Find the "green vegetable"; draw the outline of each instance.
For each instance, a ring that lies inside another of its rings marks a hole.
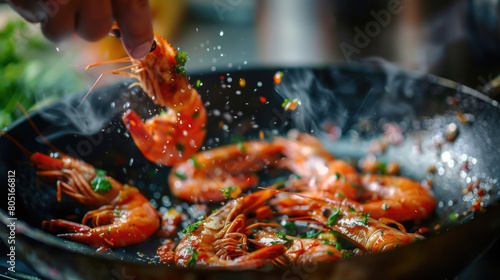
[[[183,234],[188,234],[196,230],[200,227],[200,223],[202,223],[202,221],[198,221],[198,222],[193,223],[189,225],[185,228],[182,231]]]
[[[196,263],[198,258],[199,253],[197,252],[199,251],[193,250],[190,258],[188,262],[188,267],[192,267],[197,264]]]
[[[336,224],[338,220],[342,215],[342,214],[339,207],[335,207],[332,209],[332,213],[329,217],[327,223],[328,226],[332,226]]]
[[[353,254],[348,251],[344,251],[342,252],[343,258],[349,258],[353,256]]]
[[[237,190],[237,187],[233,186],[229,186],[229,187],[222,188],[220,189],[223,195],[226,199],[228,199],[232,198],[232,193]]]
[[[323,232],[320,230],[312,230],[307,232],[301,233],[300,232],[299,237],[304,238],[315,238],[320,234]]]
[[[364,224],[365,225],[367,225],[368,221],[368,217],[370,216],[370,213],[361,213],[362,219],[361,217],[360,222]]]
[[[3,79],[0,83],[0,128],[7,126],[15,120],[23,116],[23,112],[17,109],[19,104],[28,109],[51,102],[71,93],[79,92],[88,87],[93,82],[83,78],[83,70],[73,66],[75,58],[75,52],[58,52],[53,44],[44,38],[40,32],[36,31],[23,20],[15,19],[7,22],[0,31],[0,75]]]
[[[287,222],[282,226],[289,232],[295,232],[296,230],[296,228],[295,223],[291,222]]]
[[[277,234],[278,238],[279,238],[284,241],[284,243],[292,242],[292,240],[286,237],[286,234],[282,232],[277,232]]]
[[[91,181],[91,185],[94,192],[99,192],[103,193],[107,192],[111,190],[112,186],[109,180],[105,178],[106,174],[106,171],[102,170],[96,169],[96,174],[95,178]]]
[[[184,174],[178,171],[177,171],[174,173],[176,177],[182,180],[186,180],[187,178],[188,177]]]
[[[190,159],[190,160],[192,164],[195,168],[196,169],[200,169],[204,166],[195,158],[197,157],[192,156]]]
[[[246,153],[246,149],[244,145],[244,142],[243,141],[239,141],[238,140],[237,145],[238,150],[242,152],[242,153]]]
[[[178,52],[175,58],[177,63],[177,64],[175,67],[177,73],[186,73],[184,66],[187,61],[187,53],[183,51],[179,51],[181,52]]]
[[[459,214],[455,212],[449,214],[449,218],[451,221],[455,221],[458,220],[459,216]]]

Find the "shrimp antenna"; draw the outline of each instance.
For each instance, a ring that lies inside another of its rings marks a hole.
[[[0,136],[7,138],[10,141],[18,147],[26,156],[26,157],[30,158],[32,154],[32,152],[30,151],[25,147],[18,141],[12,136],[7,133],[8,132],[0,131]]]
[[[58,153],[61,155],[64,155],[64,153],[58,149],[43,135],[34,122],[26,109],[22,104],[18,103],[17,105],[18,107],[23,113],[27,119],[31,126],[35,132],[49,148]],[[29,154],[31,155],[31,151]]]
[[[107,71],[101,73],[97,79],[82,99],[81,103],[86,100],[86,99],[99,82],[105,75],[113,74],[127,76],[131,77],[135,77],[134,73],[124,72],[121,71],[132,68],[136,65],[132,64],[127,66]],[[124,58],[102,62],[94,63],[87,66],[86,69],[87,70],[93,67],[98,66],[103,64],[121,62],[129,62],[131,61],[130,57],[124,57]]]

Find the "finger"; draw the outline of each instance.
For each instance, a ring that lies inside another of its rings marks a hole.
[[[95,0],[88,0],[83,2],[78,12],[76,20],[76,32],[84,39],[90,41],[96,41],[102,38],[107,35],[111,28],[113,22],[112,15],[111,3],[109,1]]]
[[[59,42],[73,34],[75,30],[76,10],[77,7],[75,1],[70,1],[67,5],[61,6],[59,8],[49,15],[48,19],[44,25],[43,23],[41,28],[43,33],[45,37],[54,42]]]
[[[8,4],[22,17],[27,21],[32,23],[36,23],[40,22],[44,23],[47,21],[48,17],[45,11],[36,6],[34,1],[24,0],[7,0]]]
[[[138,59],[143,57],[149,53],[153,40],[153,27],[151,14],[148,0],[112,0],[112,10],[120,30],[123,43],[125,48],[131,57]]]

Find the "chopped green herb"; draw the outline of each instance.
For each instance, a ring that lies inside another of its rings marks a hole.
[[[184,69],[185,64],[187,61],[187,53],[183,51],[179,51],[181,52],[178,52],[175,58],[177,63],[177,64],[175,67],[177,73],[185,73],[185,67]]]
[[[336,224],[338,220],[342,215],[339,207],[334,207],[331,214],[328,218],[327,224],[328,226],[332,226]]]
[[[337,172],[336,171],[335,176],[336,180],[340,180],[345,181],[345,178],[341,173]]]
[[[342,244],[340,242],[336,241],[335,244],[335,248],[339,250],[343,249]]]
[[[385,174],[387,173],[387,164],[384,162],[379,162],[378,167],[380,174],[384,175]]]
[[[388,210],[390,207],[390,205],[384,203],[382,206],[383,211],[384,210]]]
[[[228,186],[230,187],[225,187],[220,189],[223,195],[226,199],[234,198],[232,194],[238,190],[238,187],[234,186]]]
[[[175,176],[180,179],[182,180],[186,180],[187,178],[188,177],[184,174],[178,171],[175,171]]]
[[[196,263],[198,259],[198,255],[199,255],[198,251],[194,250],[193,250],[192,254],[188,263],[188,267],[192,267],[197,264]]]
[[[238,243],[237,248],[242,249],[243,248],[243,244],[239,244]]]
[[[106,171],[98,169],[96,169],[96,175],[92,181],[91,180],[91,185],[94,192],[99,192],[103,193],[107,192],[111,190],[112,186],[109,180],[105,178],[106,174]]]
[[[416,237],[414,237],[413,240],[415,242],[421,241],[422,240]]]
[[[245,148],[244,143],[243,141],[239,141],[238,140],[237,145],[238,150],[242,152],[242,153],[246,153],[246,146]]]
[[[99,176],[106,176],[107,172],[105,170],[99,169],[95,169],[96,175]]]
[[[192,164],[195,168],[196,169],[200,169],[204,166],[195,158],[197,157],[192,156],[190,159],[190,160]]]
[[[194,223],[193,223],[189,225],[185,228],[182,231],[183,234],[188,234],[196,230],[200,227],[200,223],[203,221],[199,221]]]
[[[348,258],[352,257],[352,253],[348,251],[343,251],[343,258]]]
[[[330,245],[332,245],[332,240],[327,239],[323,239],[325,240],[322,240],[323,244]]]
[[[292,100],[288,99],[284,99],[281,105],[285,110],[292,110],[292,111],[296,109],[301,103],[299,99],[297,98],[296,98]]]
[[[201,80],[198,79],[195,84],[195,85],[197,88],[201,87],[202,83]]]
[[[315,238],[320,234],[323,232],[320,230],[311,230],[311,231],[300,233],[299,236],[301,238]]]
[[[459,214],[455,212],[449,214],[449,218],[451,221],[455,221],[458,220],[459,216]]]
[[[337,192],[336,195],[338,198],[345,198],[345,197],[341,192]]]
[[[285,98],[282,103],[281,105],[283,109],[284,108],[287,106],[288,106],[291,101],[290,99]]]
[[[333,254],[331,251],[327,251],[327,255],[330,256],[334,255]]]
[[[287,231],[291,232],[295,232],[296,230],[296,228],[295,223],[291,222],[286,222],[283,226]]]
[[[360,220],[361,223],[365,225],[367,225],[368,221],[368,217],[370,216],[370,213],[361,213],[362,218]]]
[[[282,232],[277,232],[277,236],[286,243],[291,242],[292,240],[286,237],[286,234]]]
[[[354,207],[350,206],[348,206],[349,213],[350,212],[355,212],[356,210]]]
[[[181,151],[181,153],[185,151],[185,146],[179,143],[178,144],[177,142],[176,147],[179,151],[180,153]]]

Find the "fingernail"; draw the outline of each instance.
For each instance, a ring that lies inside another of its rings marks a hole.
[[[129,52],[131,57],[135,59],[140,59],[146,56],[149,52],[151,48],[152,44],[152,42],[146,42],[136,47]]]

